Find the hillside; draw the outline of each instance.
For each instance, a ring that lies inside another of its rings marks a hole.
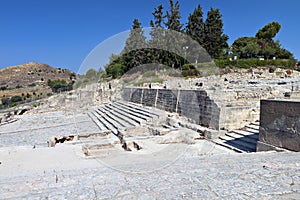
[[[15,66],[11,66],[1,69],[0,70],[0,98],[7,97],[11,97],[15,95],[26,96],[34,98],[41,98],[51,93],[51,88],[47,84],[47,80],[56,80],[58,79],[67,81],[65,82],[70,82],[76,78],[76,74],[68,69],[56,68],[52,67],[48,65],[34,62],[30,62],[28,63]]]
[[[34,83],[38,85],[44,85],[47,81],[48,79],[52,80],[57,79],[62,79],[68,81],[75,77],[75,73],[69,70],[65,69],[58,68],[54,68],[46,64],[42,64],[33,62],[28,62],[30,63],[20,65],[7,67],[2,69],[0,69],[0,87],[5,86],[11,88],[15,87],[19,85],[24,87]]]

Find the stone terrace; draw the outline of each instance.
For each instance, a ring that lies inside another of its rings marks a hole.
[[[79,160],[73,163],[73,166],[68,169],[57,166],[51,166],[56,168],[24,169],[24,164],[22,165],[11,174],[3,162],[0,172],[0,189],[1,199],[299,199],[300,195],[300,154],[294,153],[273,153],[239,154],[228,155],[224,154],[212,155],[198,155],[193,149],[189,149],[190,154],[185,154],[180,157],[169,165],[161,168],[160,165],[163,160],[149,160],[139,157],[139,162],[134,162],[124,155],[120,156],[112,155],[108,159],[119,160],[113,164],[106,165],[106,160]],[[147,171],[135,173],[141,169]],[[32,162],[38,161],[33,159]]]

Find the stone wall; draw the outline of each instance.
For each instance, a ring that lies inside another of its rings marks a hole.
[[[123,100],[140,104],[153,107],[171,112],[175,112],[182,116],[184,116],[188,118],[195,123],[207,127],[214,129],[219,130],[220,109],[215,102],[208,97],[206,91],[202,90],[184,90],[158,89],[136,88],[124,88],[122,96]]]
[[[282,148],[294,151],[300,151],[300,100],[262,100],[261,105],[259,142],[257,149],[257,151],[269,150],[278,148]]]

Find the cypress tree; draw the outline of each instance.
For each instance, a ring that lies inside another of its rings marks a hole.
[[[164,32],[165,32],[162,26],[163,25],[165,16],[163,14],[163,7],[164,6],[160,5],[156,8],[155,8],[153,13],[152,14],[154,18],[154,23],[151,19],[150,24],[150,25],[152,28],[150,32],[151,38],[148,43],[150,47],[157,47],[155,48],[149,49],[148,52],[150,55],[150,62],[153,63],[158,63],[163,64],[164,52],[160,47],[164,44]]]
[[[228,47],[227,40],[228,40],[228,36],[227,35],[223,33],[223,25],[222,16],[219,10],[220,9],[215,9],[211,8],[208,12],[207,14],[207,18],[204,25],[203,46],[213,59],[214,58],[218,58],[221,54],[223,50],[223,49]]]
[[[146,48],[146,38],[144,34],[144,32],[138,19],[134,19],[133,23],[129,36],[126,41],[125,46],[122,52],[122,59],[125,66],[125,72],[131,69],[132,68],[147,62],[146,59],[145,46]]]
[[[203,42],[204,23],[203,18],[203,13],[201,5],[198,5],[198,6],[194,11],[193,13],[189,15],[188,20],[188,21],[185,31],[186,29],[186,34],[190,36],[193,40],[196,40],[201,46]]]
[[[178,68],[179,67],[183,64],[184,60],[179,56],[182,51],[183,46],[184,48],[185,41],[182,41],[182,38],[176,36],[176,34],[172,33],[172,31],[183,32],[182,28],[183,26],[180,21],[181,17],[179,9],[180,7],[179,3],[177,0],[174,4],[173,0],[169,0],[170,5],[169,9],[170,10],[166,12],[166,16],[167,20],[165,23],[166,28],[171,31],[167,31],[165,35],[166,39],[166,45],[167,49],[174,51],[172,52],[168,52],[166,57],[167,59],[165,62],[167,65]]]

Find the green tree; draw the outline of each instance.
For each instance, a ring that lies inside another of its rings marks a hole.
[[[9,106],[11,102],[10,98],[4,97],[1,99],[2,104],[4,107],[8,107]]]
[[[180,21],[181,17],[180,12],[179,10],[180,6],[178,1],[174,4],[173,0],[169,0],[170,6],[170,10],[166,12],[167,21],[165,23],[167,29],[176,31],[181,32],[183,32],[182,31],[183,23],[182,25]]]
[[[241,37],[234,41],[234,42],[232,45],[232,47],[233,53],[237,55],[241,58],[247,58],[256,56],[259,52],[260,51],[260,47],[257,43],[257,38],[253,37]]]
[[[134,19],[132,27],[130,31],[129,37],[126,40],[125,46],[123,52],[126,53],[127,53],[133,50],[140,49],[141,49],[146,46],[146,38],[144,34],[144,32],[141,26],[141,24],[138,19]]]
[[[193,13],[189,15],[187,25],[185,30],[188,35],[194,40],[196,40],[201,46],[203,42],[204,23],[203,18],[203,13],[201,5],[198,5],[198,6],[194,11]]]
[[[18,95],[14,95],[16,96],[12,96],[10,100],[13,104],[14,103],[22,101],[22,97]]]
[[[138,19],[134,19],[133,23],[132,28],[130,31],[129,37],[127,38],[125,46],[122,52],[122,55],[120,59],[121,63],[125,66],[126,66],[125,72],[126,72],[132,68],[140,65],[147,62],[145,59],[145,55],[146,39],[144,32]]]
[[[90,69],[86,72],[85,77],[90,80],[96,80],[97,76],[97,71],[94,69],[92,68]]]
[[[158,27],[162,28],[162,24],[163,26],[165,16],[163,14],[163,5],[161,4],[156,8],[154,8],[154,12],[152,14],[154,18],[155,21],[153,23],[152,19],[150,22],[150,26],[153,27]]]
[[[148,42],[149,46],[152,47],[157,47],[155,48],[149,49],[149,54],[150,58],[149,58],[151,63],[165,64],[167,64],[163,62],[165,57],[166,52],[161,48],[157,48],[165,44],[164,43],[165,38],[164,36],[165,30],[163,27],[164,19],[165,17],[163,11],[163,5],[160,5],[156,8],[154,8],[154,12],[152,14],[154,18],[154,21],[150,20],[150,25],[152,28],[150,31],[151,38]]]
[[[227,35],[223,33],[223,25],[222,16],[219,9],[215,9],[211,8],[210,11],[208,11],[206,20],[204,26],[203,47],[205,48],[212,58],[218,58],[221,54],[223,49],[228,47],[227,40],[228,40],[228,36]]]
[[[113,79],[114,78],[117,78],[121,76],[125,73],[125,66],[119,63],[114,63],[116,64],[109,65],[106,69],[107,74],[111,75]]]
[[[241,52],[245,55],[246,55],[247,58],[250,58],[248,57],[252,58],[259,53],[260,49],[260,47],[256,42],[252,41],[248,43],[247,44],[247,45],[241,49]]]
[[[182,57],[178,56],[182,50],[184,46],[186,41],[182,40],[182,38],[181,37],[177,37],[172,31],[175,31],[179,32],[183,32],[182,28],[183,26],[180,21],[181,17],[180,12],[180,5],[178,1],[177,0],[174,4],[173,0],[169,0],[170,6],[169,5],[169,9],[166,13],[166,16],[167,20],[165,23],[166,28],[171,31],[166,31],[165,35],[165,44],[167,48],[168,49],[173,51],[171,52],[166,52],[165,55],[165,63],[169,66],[171,66],[177,68],[181,67],[184,63],[184,59]]]
[[[281,25],[277,22],[271,22],[266,25],[256,33],[255,37],[259,39],[263,39],[267,41],[267,42],[271,42],[272,40],[277,34],[280,30],[281,29]]]
[[[205,49],[203,49],[199,48],[199,45],[203,46],[204,38],[204,26],[203,13],[201,5],[198,5],[196,9],[194,9],[193,13],[189,15],[187,25],[185,29],[186,34],[190,36],[193,40],[194,41],[189,41],[184,45],[186,49],[185,50],[189,56],[189,60],[194,60],[196,64],[198,61],[202,62],[206,61],[209,62],[202,56],[206,55]]]
[[[276,47],[275,49],[270,43],[268,44],[267,44],[261,48],[260,54],[262,55],[267,59],[271,58],[271,57],[275,56],[276,51]]]

